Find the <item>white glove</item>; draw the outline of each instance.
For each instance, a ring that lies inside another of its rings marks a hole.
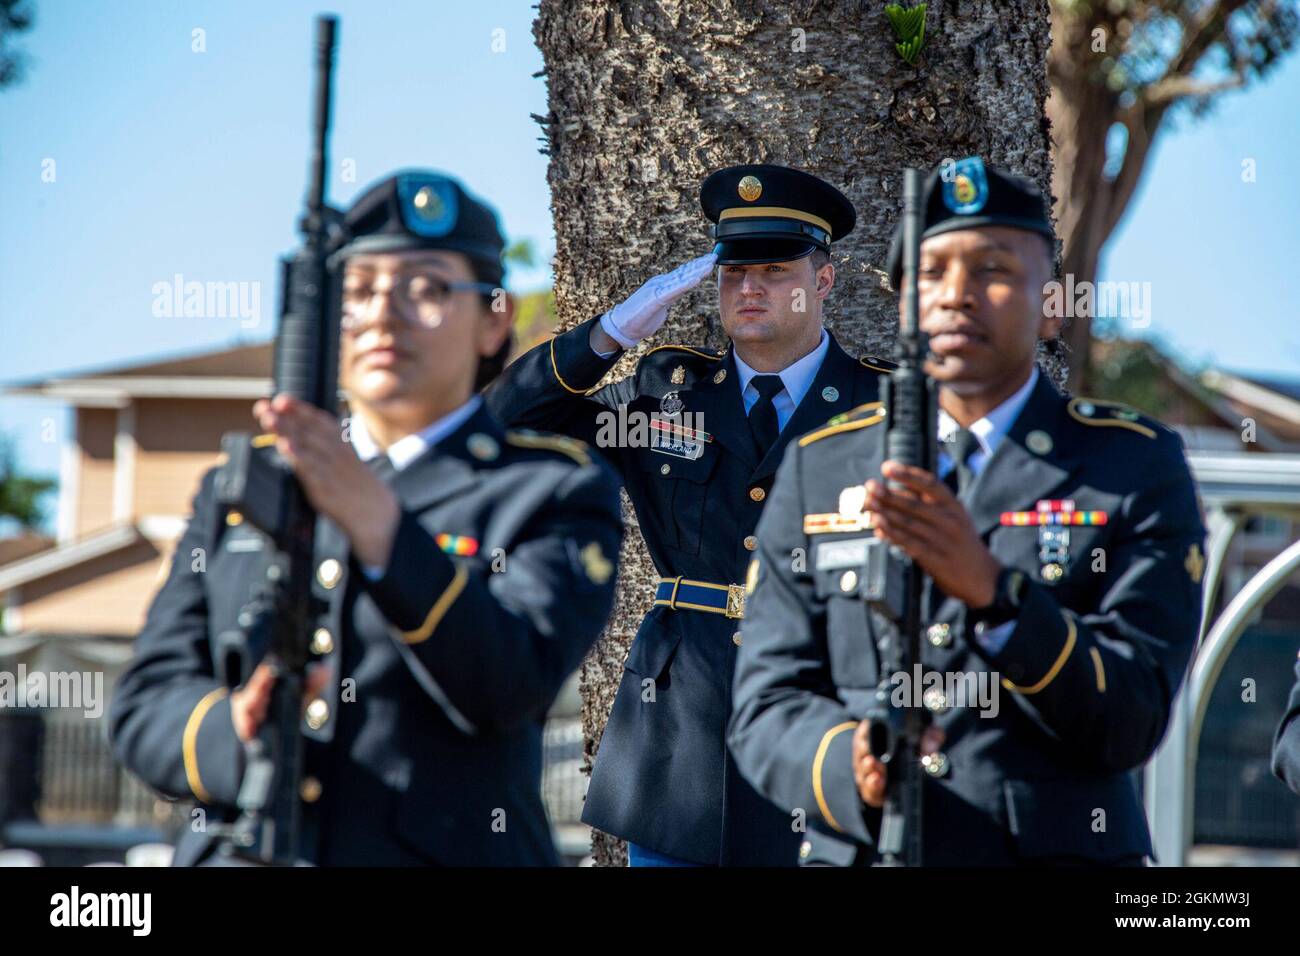
[[[657,331],[666,321],[670,305],[699,284],[710,272],[718,256],[711,252],[686,263],[668,273],[651,278],[626,300],[601,316],[600,323],[605,332],[625,349],[633,347],[636,343]]]

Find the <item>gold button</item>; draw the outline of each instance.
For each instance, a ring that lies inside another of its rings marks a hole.
[[[1042,566],[1041,571],[1042,577],[1049,582],[1054,582],[1060,579],[1064,573],[1063,567],[1058,563],[1052,562]]]
[[[663,464],[660,469],[661,475],[667,475],[671,472],[671,468],[669,464]]]
[[[757,540],[755,536],[751,535],[745,538],[743,543],[745,548],[750,551],[754,551],[757,546]]]
[[[764,489],[760,487],[755,487],[750,490],[749,494],[752,500],[756,502],[760,502],[764,500],[766,496],[766,493]]]
[[[316,654],[321,655],[329,654],[333,650],[334,644],[332,635],[328,629],[322,627],[315,630],[311,644],[311,651]]]
[[[233,527],[240,525],[244,520],[242,515],[239,511],[233,510],[227,513],[225,521],[228,526]]]
[[[856,588],[858,581],[858,577],[855,571],[847,569],[841,577],[840,582],[840,589],[845,592],[851,592]]]
[[[302,779],[300,786],[300,796],[303,801],[307,803],[315,803],[321,796],[323,790],[323,786],[320,780],[314,776],[307,776]]]
[[[950,627],[948,623],[937,623],[930,626],[927,631],[927,637],[930,644],[936,647],[946,647],[951,644]]]
[[[943,713],[948,709],[948,705],[946,696],[941,688],[937,687],[930,687],[923,694],[923,705],[932,712],[937,713]]]
[[[812,843],[806,840],[801,843],[799,850],[799,855],[800,859],[806,859],[811,855],[812,849]]]
[[[742,645],[742,636],[740,632],[733,633],[732,640],[733,644],[738,647]]]
[[[321,562],[317,571],[317,578],[321,585],[327,589],[333,589],[342,577],[342,567],[338,560],[330,558]]]
[[[926,773],[932,777],[938,778],[946,775],[949,769],[949,761],[945,754],[941,752],[934,752],[936,753],[924,755],[921,759],[922,765]]]
[[[311,700],[306,710],[306,721],[311,730],[318,730],[325,725],[329,717],[329,709],[327,704],[321,697]]]

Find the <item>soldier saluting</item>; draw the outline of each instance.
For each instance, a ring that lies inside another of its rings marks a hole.
[[[1150,757],[1162,737],[1198,631],[1204,530],[1190,474],[1176,433],[1122,405],[1061,395],[1035,366],[1036,342],[1058,334],[1059,319],[1045,317],[1042,299],[1053,269],[1053,234],[1042,197],[1031,185],[969,158],[926,181],[919,269],[920,321],[933,353],[925,368],[939,384],[941,458],[937,475],[885,461],[884,410],[871,406],[804,437],[786,458],[763,517],[737,674],[730,746],[746,779],[781,806],[806,808],[814,825],[799,852],[804,862],[847,865],[873,861],[887,779],[885,766],[870,752],[865,719],[882,676],[893,679],[905,705],[927,707],[933,722],[922,755],[925,864],[1138,863],[1152,851],[1145,818],[1129,772]],[[924,604],[923,687],[910,675],[881,675],[875,638],[881,623],[859,594],[859,578],[841,559],[870,535],[903,549],[932,579]],[[899,287],[901,243],[895,236],[890,276]],[[790,561],[797,548],[807,554],[807,565]]]
[[[828,250],[855,226],[854,207],[838,190],[810,174],[776,165],[746,165],[719,170],[703,183],[700,200],[718,241],[713,252],[646,283],[623,303],[520,357],[488,392],[488,404],[504,421],[559,431],[598,444],[620,472],[660,578],[653,607],[639,628],[596,760],[582,819],[628,841],[632,865],[792,864],[798,841],[789,814],[765,802],[738,774],[723,744],[743,607],[743,574],[757,544],[753,533],[782,456],[791,440],[831,416],[876,398],[880,364],[849,357],[822,325],[822,308],[835,282]],[[720,317],[732,345],[723,350],[669,344],[648,351],[630,377],[598,389],[619,352],[654,334],[666,320],[670,304],[699,283],[717,265]],[[652,419],[650,442],[613,444],[601,440],[601,426],[616,414]]]
[[[387,178],[361,195],[345,217],[339,381],[350,403],[351,442],[344,441],[337,416],[284,395],[256,404],[257,419],[296,474],[318,514],[312,588],[324,609],[314,627],[302,732],[306,738],[301,792],[304,859],[321,865],[549,865],[557,862],[540,794],[542,724],[554,696],[597,636],[611,606],[621,526],[615,479],[598,458],[573,439],[505,430],[474,393],[499,372],[509,345],[510,309],[492,308],[500,293],[502,240],[494,212],[448,176],[410,170]],[[209,471],[193,504],[193,514],[116,693],[111,715],[113,746],[122,762],[161,792],[196,798],[212,824],[231,821],[245,766],[245,747],[265,719],[274,674],[266,663],[227,686],[217,660],[220,635],[240,627],[241,610],[266,572],[267,541],[238,514],[219,505]],[[206,863],[214,857],[213,825],[184,831],[175,857],[178,864]],[[202,574],[190,565],[197,548],[208,556]]]

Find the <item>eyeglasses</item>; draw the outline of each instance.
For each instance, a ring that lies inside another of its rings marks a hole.
[[[498,288],[490,283],[471,281],[448,281],[426,272],[389,274],[390,283],[387,289],[375,289],[374,276],[361,273],[345,273],[342,290],[341,307],[344,329],[359,328],[365,321],[375,295],[387,293],[396,312],[406,321],[429,328],[435,327],[440,323],[452,293],[464,291],[492,294]]]

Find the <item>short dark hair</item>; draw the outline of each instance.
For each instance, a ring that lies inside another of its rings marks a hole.
[[[810,255],[810,262],[815,272],[825,265],[829,264],[830,260],[829,253],[819,248],[815,248]]]
[[[505,368],[513,345],[513,330],[510,330],[498,352],[491,356],[480,357],[474,384],[475,393],[481,391],[493,382]],[[493,283],[499,287],[503,277],[499,265],[488,264],[470,257],[469,261],[476,281]],[[483,292],[479,297],[484,308],[491,311],[497,299],[497,293],[505,291],[500,288],[491,293]]]

